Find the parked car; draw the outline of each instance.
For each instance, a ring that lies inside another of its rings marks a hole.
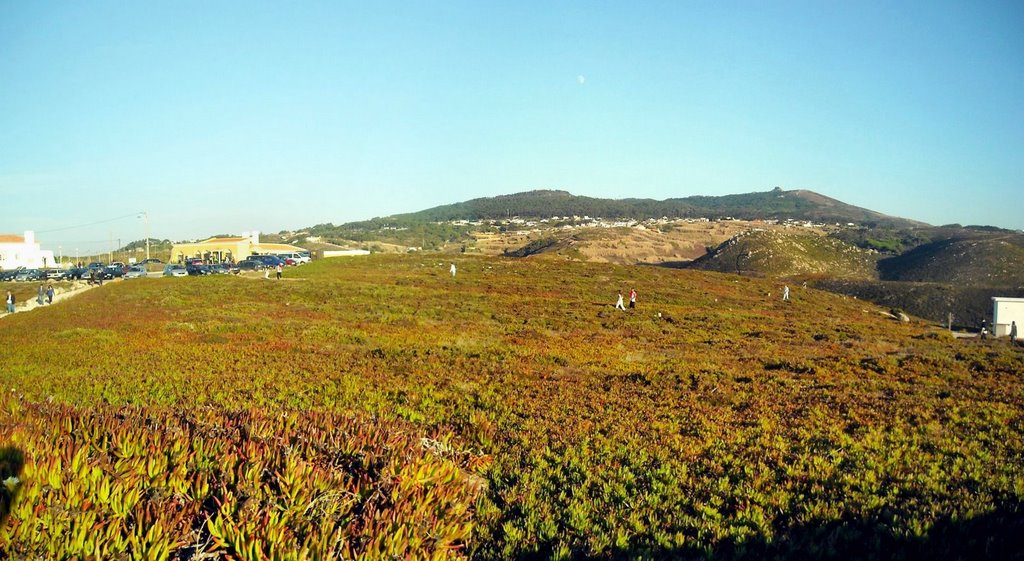
[[[169,264],[164,267],[163,276],[168,277],[181,277],[188,276],[188,273],[184,265],[177,264]]]
[[[143,278],[147,276],[146,270],[143,266],[137,265],[129,268],[127,272],[125,272],[123,278],[128,279],[139,278]]]
[[[150,258],[142,261],[141,261],[140,265],[153,264],[162,264],[161,260],[157,258]]]
[[[65,273],[64,269],[58,268],[51,268],[45,270],[46,279],[51,280],[59,280],[63,278]]]
[[[245,259],[237,264],[239,271],[260,271],[266,269],[267,267],[262,261],[254,259]]]
[[[310,258],[299,253],[286,253],[282,254],[277,254],[276,256],[284,261],[288,264],[295,265],[300,265],[309,262]],[[289,264],[289,260],[293,261]]]
[[[185,266],[187,274],[191,276],[200,276],[212,274],[211,273],[209,266],[201,264],[191,264]]]
[[[280,265],[284,266],[285,264],[283,260],[278,257],[274,255],[253,255],[248,259],[253,259],[257,260],[261,262],[267,267],[273,268],[280,264]]]
[[[79,280],[86,276],[88,270],[83,267],[73,267],[64,271],[62,279],[65,280]]]
[[[19,268],[7,270],[0,272],[0,281],[13,281],[17,274],[23,270],[24,270],[24,267],[17,267]]]
[[[46,277],[44,272],[39,269],[24,269],[15,274],[14,280],[19,282],[32,281],[40,281],[45,280]]]
[[[104,273],[109,276],[105,278],[119,278],[124,276],[125,270],[122,266],[114,264],[109,266],[104,269]]]

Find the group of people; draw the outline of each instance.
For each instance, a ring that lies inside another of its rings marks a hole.
[[[52,284],[44,286],[45,285],[40,284],[37,293],[37,301],[38,305],[48,304],[52,304],[55,293],[55,291]],[[5,300],[7,313],[15,313],[15,308],[16,298],[12,292],[8,289]]]
[[[636,307],[637,293],[635,289],[631,288],[629,292],[629,308],[632,309]],[[617,302],[615,308],[625,311],[626,307],[624,306],[623,293],[619,292]]]
[[[283,265],[279,263],[274,268],[277,280],[282,279]],[[269,268],[265,270],[264,278],[269,278],[270,274],[270,270]]]

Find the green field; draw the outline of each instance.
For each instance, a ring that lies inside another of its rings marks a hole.
[[[162,278],[109,283],[56,305],[0,319],[0,444],[8,477],[0,495],[14,505],[0,533],[0,559],[728,559],[1019,558],[1024,548],[1024,352],[1001,341],[956,341],[929,325],[888,321],[868,302],[794,286],[791,303],[782,303],[779,283],[716,273],[535,259],[458,258],[456,279],[439,256],[421,254],[322,261],[287,271],[281,282],[256,277]],[[612,309],[617,292],[639,291],[639,307],[626,313]]]

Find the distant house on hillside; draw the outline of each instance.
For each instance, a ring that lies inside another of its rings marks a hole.
[[[303,248],[287,244],[263,243],[259,242],[259,232],[254,230],[251,234],[247,232],[237,237],[214,237],[200,242],[173,244],[170,258],[171,262],[181,262],[187,259],[199,259],[210,262],[239,261],[252,255],[261,254],[280,254],[306,252]]]
[[[0,269],[7,270],[20,267],[33,268],[53,267],[57,265],[52,250],[42,250],[39,243],[35,240],[33,231],[25,231],[23,236],[8,234],[0,234]]]
[[[998,297],[992,298],[994,304],[992,325],[993,329],[993,334],[997,337],[1006,336],[1010,333],[1011,322],[1016,322],[1018,329],[1018,338],[1024,337],[1024,298]]]

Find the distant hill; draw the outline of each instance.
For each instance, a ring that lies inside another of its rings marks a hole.
[[[771,231],[751,231],[733,237],[690,264],[691,268],[734,273],[753,273],[774,276],[823,275],[838,278],[877,279],[876,265],[878,253],[861,249],[830,237],[814,234]]]
[[[856,297],[886,307],[902,310],[915,316],[928,319],[946,326],[949,316],[953,316],[953,327],[976,329],[983,319],[992,322],[993,296],[1024,298],[1024,288],[1001,288],[940,283],[895,281],[869,281],[833,278],[812,280],[811,284],[816,288]]]
[[[721,196],[696,196],[659,200],[634,198],[622,199],[606,199],[578,196],[559,190],[538,190],[494,197],[481,198],[390,217],[399,221],[441,221],[498,219],[511,217],[530,218],[546,218],[572,216],[587,216],[617,219],[676,218],[719,218],[730,217],[747,220],[769,219],[862,224],[872,227],[910,228],[928,226],[921,222],[890,216],[844,203],[811,191],[803,190],[786,191],[777,188],[771,191]]]
[[[879,262],[880,277],[885,280],[922,282],[940,282],[976,286],[991,286],[1024,287],[1024,234],[1010,232],[973,229],[956,229],[945,232],[943,237],[918,246],[897,256],[890,257]]]

